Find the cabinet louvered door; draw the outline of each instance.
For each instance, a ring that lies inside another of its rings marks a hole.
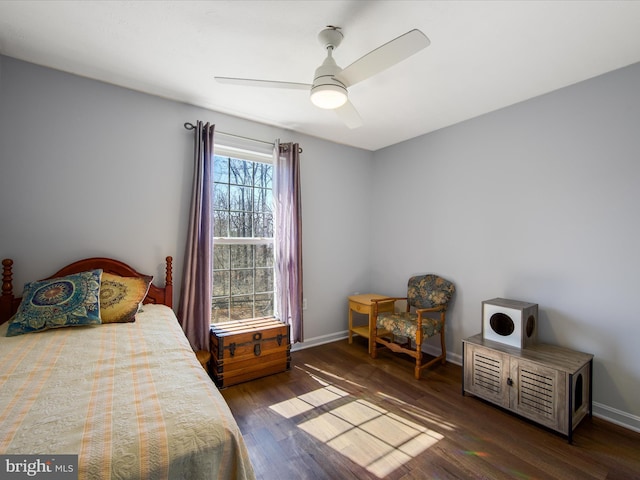
[[[509,367],[509,357],[499,352],[492,350],[468,344],[465,344],[464,380],[465,386],[465,390],[473,394],[505,407],[509,406],[509,387],[508,383]]]
[[[566,376],[563,372],[518,359],[512,357],[510,367],[510,375],[513,385],[509,408],[521,415],[553,429],[561,431],[566,434],[566,405],[558,399],[566,399]]]

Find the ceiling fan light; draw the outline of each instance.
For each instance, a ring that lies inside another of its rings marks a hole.
[[[346,89],[337,85],[326,84],[317,86],[312,89],[310,98],[313,104],[320,108],[327,109],[335,109],[340,107],[346,103],[347,99],[347,94]]]

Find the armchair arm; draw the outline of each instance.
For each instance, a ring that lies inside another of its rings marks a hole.
[[[401,300],[407,300],[407,298],[405,297],[385,297],[387,298],[377,299],[372,299],[372,302],[374,307],[373,312],[375,317],[377,317],[380,302],[381,303],[383,304],[388,303],[393,303],[395,309],[395,302]]]
[[[420,309],[416,309],[416,313],[419,314],[430,312],[439,312],[447,310],[447,306],[448,305],[445,304],[434,307]]]
[[[400,300],[407,300],[407,298],[405,297],[384,297],[386,298],[378,299],[372,299],[371,301],[374,303],[385,303],[393,301],[394,302]]]

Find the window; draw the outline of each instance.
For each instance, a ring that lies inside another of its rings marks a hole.
[[[252,318],[274,315],[274,226],[272,180],[273,171],[269,154],[243,154],[238,151],[232,155],[216,154],[214,160],[213,208],[214,224],[212,322]],[[216,153],[222,153],[226,149],[216,147]],[[266,157],[261,162],[254,159],[262,155]]]

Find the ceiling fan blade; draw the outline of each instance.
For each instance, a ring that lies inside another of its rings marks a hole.
[[[334,110],[340,119],[348,128],[353,129],[363,126],[362,120],[358,112],[353,105],[348,99],[347,102],[342,106]]]
[[[252,86],[272,88],[280,88],[293,89],[310,90],[312,86],[311,84],[275,81],[263,80],[250,79],[227,77],[214,77],[217,82],[242,86]]]
[[[398,37],[370,52],[343,69],[335,78],[346,85],[348,87],[366,79],[398,63],[430,45],[430,41],[427,36],[419,30],[414,29]]]

